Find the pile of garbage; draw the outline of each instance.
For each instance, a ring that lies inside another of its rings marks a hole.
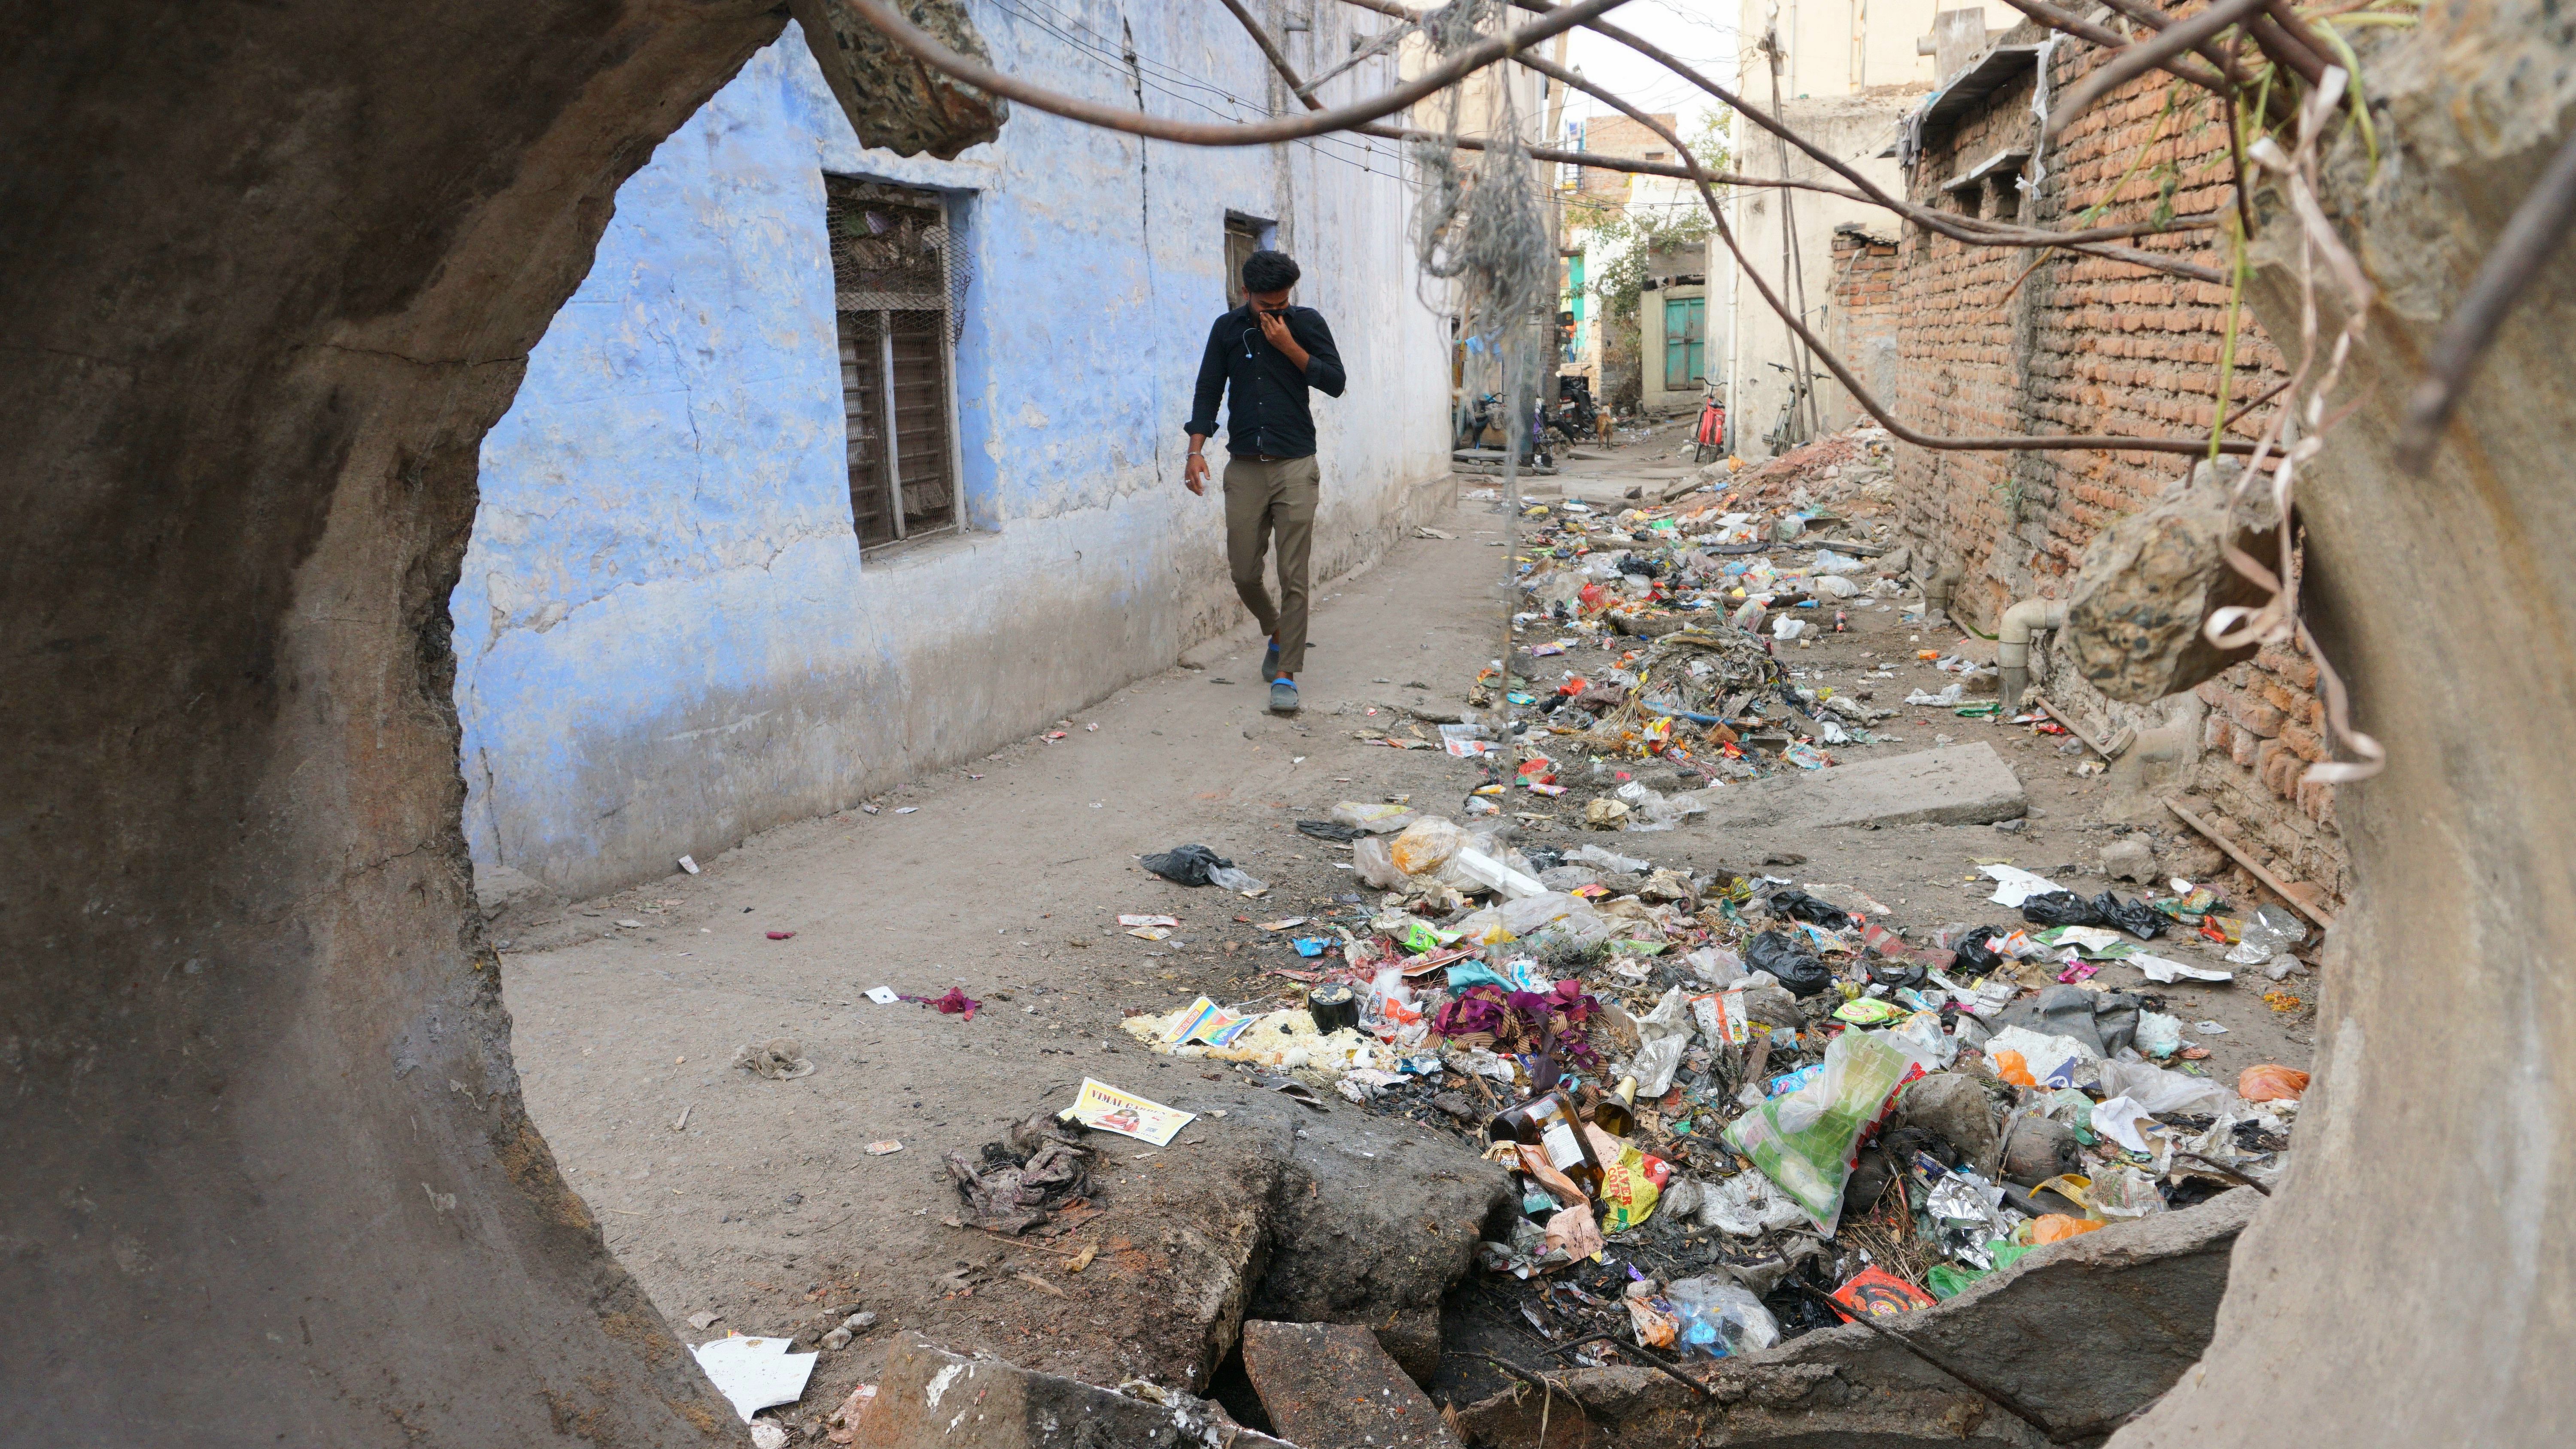
[[[1883,430],[1866,429],[1828,439],[1752,470],[1740,481],[1713,481],[1677,502],[1605,513],[1582,501],[1532,505],[1522,517],[1530,531],[1516,567],[1528,607],[1514,617],[1517,637],[1528,641],[1501,670],[1486,670],[1469,702],[1539,725],[1596,755],[1656,756],[1714,779],[1749,778],[1780,764],[1822,769],[1829,745],[1873,743],[1867,728],[1894,713],[1826,688],[1797,687],[1779,663],[1778,649],[1846,629],[1854,609],[1896,610],[1909,593],[1910,557],[1884,513],[1887,441]],[[1613,658],[1597,665],[1575,659],[1581,649],[1606,650]],[[1722,464],[1703,471],[1724,480]]]
[[[2277,907],[2246,913],[2187,881],[2141,899],[2078,895],[2011,865],[1986,866],[1998,921],[1946,924],[1909,940],[1879,903],[1852,887],[1725,870],[1699,875],[1602,848],[1521,846],[1506,819],[1452,820],[1394,805],[1349,802],[1307,833],[1348,842],[1357,872],[1383,895],[1334,924],[1288,919],[1302,964],[1277,969],[1303,988],[1280,1000],[1229,1007],[1206,999],[1124,1023],[1152,1051],[1238,1066],[1266,1085],[1316,1088],[1469,1136],[1520,1178],[1524,1214],[1479,1252],[1496,1288],[1521,1294],[1524,1319],[1561,1343],[1609,1332],[1644,1356],[1736,1355],[1857,1315],[1928,1307],[2037,1246],[2197,1201],[2242,1182],[2268,1188],[2295,1123],[2306,1074],[2262,1065],[2227,1083],[2204,1075],[2208,1056],[2156,994],[2110,990],[2094,978],[2104,961],[2128,961],[2155,983],[2229,981],[2232,973],[2153,954],[2166,933],[2193,931],[2228,946],[2230,963],[2260,967],[2305,938],[2305,927]],[[1605,1343],[1575,1347],[1575,1361],[1598,1365]]]

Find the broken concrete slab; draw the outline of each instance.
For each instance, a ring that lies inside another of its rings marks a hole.
[[[1365,1324],[1375,1330],[1381,1344],[1417,1383],[1428,1383],[1440,1358],[1440,1298],[1469,1270],[1475,1243],[1489,1224],[1499,1236],[1517,1205],[1508,1175],[1447,1134],[1428,1132],[1409,1122],[1339,1109],[1322,1115],[1303,1112],[1299,1131],[1281,1141],[1285,1156],[1279,1187],[1271,1199],[1269,1263],[1252,1296],[1246,1316],[1280,1322]]]
[[[1322,1112],[1244,1083],[1229,1081],[1176,1091],[1166,1100],[1200,1116],[1166,1150],[1144,1155],[1112,1147],[1094,1214],[1062,1240],[1101,1250],[1076,1277],[1029,1254],[1031,1243],[1005,1248],[977,1232],[958,1230],[956,1255],[923,1264],[907,1302],[887,1301],[905,1326],[960,1349],[1000,1354],[1036,1370],[1101,1384],[1141,1379],[1203,1391],[1235,1345],[1245,1317],[1367,1324],[1406,1368],[1426,1377],[1437,1360],[1440,1296],[1466,1272],[1485,1222],[1516,1201],[1507,1175],[1454,1136],[1334,1103]],[[1059,1105],[1033,1101],[1021,1113]]]
[[[2159,1398],[2208,1347],[2236,1240],[2264,1200],[2250,1189],[2237,1189],[2187,1210],[2121,1223],[2037,1250],[1937,1307],[1881,1322],[1913,1348],[1859,1323],[1808,1334],[1772,1350],[1700,1370],[1711,1392],[1704,1397],[1651,1368],[1616,1366],[1546,1376],[1584,1409],[1612,1449],[1659,1449],[1683,1443],[1778,1449],[1823,1443],[2039,1445],[2094,1441]],[[1514,1411],[1490,1398],[1460,1416],[1468,1423]]]
[[[1702,793],[1710,808],[1694,827],[1734,830],[1777,826],[1799,828],[1920,823],[1983,824],[2024,816],[2029,808],[2023,787],[2009,765],[1987,744],[1979,742],[1770,777],[1743,786]]]
[[[1359,1325],[1250,1321],[1243,1326],[1243,1365],[1274,1427],[1296,1443],[1314,1449],[1355,1449],[1359,1446],[1382,1446],[1386,1449],[1463,1449],[1434,1404],[1385,1351],[1369,1328]]]
[[[1295,1449],[1279,1440],[1238,1425],[1216,1405],[1181,1392],[1142,1388],[1131,1394],[1025,1369],[995,1358],[957,1354],[909,1333],[894,1346],[879,1380],[876,1398],[857,1416],[852,1443],[858,1449],[1096,1449],[1100,1446],[1153,1446],[1162,1449]]]

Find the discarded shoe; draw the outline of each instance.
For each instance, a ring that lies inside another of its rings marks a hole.
[[[1272,679],[1268,704],[1272,712],[1286,714],[1297,712],[1300,707],[1297,687],[1294,681],[1283,677]]]

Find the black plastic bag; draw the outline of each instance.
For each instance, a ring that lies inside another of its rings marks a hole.
[[[1766,905],[1771,914],[1779,918],[1808,921],[1829,930],[1847,930],[1853,923],[1848,913],[1823,900],[1794,889],[1781,889],[1767,898]]]
[[[1355,839],[1361,832],[1353,827],[1326,820],[1301,820],[1295,823],[1299,832],[1310,837],[1340,843],[1347,843]]]
[[[2068,891],[2060,890],[2028,896],[2020,906],[2022,915],[2026,922],[2046,927],[2103,925],[2096,903]]]
[[[2092,899],[2092,908],[2103,924],[2117,927],[2143,939],[2155,940],[2170,924],[2169,918],[2143,901],[2123,902],[2111,892],[2107,891]]]
[[[1816,955],[1807,949],[1802,938],[1775,931],[1759,933],[1747,943],[1744,958],[1748,969],[1767,972],[1796,997],[1809,997],[1828,989],[1833,983],[1833,974]]]
[[[1139,863],[1150,872],[1184,886],[1204,886],[1210,883],[1213,870],[1232,867],[1232,862],[1200,844],[1188,844],[1165,853],[1143,856]]]
[[[1969,976],[1980,976],[1991,973],[2003,964],[2004,957],[1987,944],[2000,933],[1993,926],[1979,926],[1958,940],[1952,949],[1959,965]]]
[[[1928,979],[1927,968],[1920,963],[1885,959],[1874,959],[1867,963],[1868,976],[1873,983],[1891,990],[1922,987]]]

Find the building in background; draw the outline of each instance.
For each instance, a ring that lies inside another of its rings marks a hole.
[[[1892,194],[1902,195],[1905,183],[1896,158],[1899,126],[1910,109],[1980,54],[1989,23],[1998,29],[2020,18],[2004,4],[1940,9],[1938,0],[1742,0],[1738,84],[1744,96]],[[1790,406],[1803,358],[1788,327],[1756,291],[1722,243],[1712,237],[1706,267],[1723,319],[1715,328],[1736,453],[1758,459],[1804,439],[1814,428],[1832,432],[1862,417],[1850,394],[1812,361],[1814,413]],[[1727,197],[1728,221],[1757,275],[1822,337],[1840,326],[1832,312],[1836,238],[1846,226],[1892,241],[1896,218],[1882,207],[1808,191],[1742,185]],[[1740,117],[1735,124],[1733,164],[1745,176],[1848,185],[1814,159]],[[1866,387],[1884,399],[1894,388],[1893,352],[1880,347],[1854,366]]]
[[[1703,202],[1692,184],[1670,178],[1567,166],[1558,181],[1563,314],[1574,328],[1563,358],[1564,369],[1588,378],[1604,405],[1659,412],[1697,404],[1707,363]],[[1568,148],[1628,159],[1677,163],[1672,143],[1635,119],[1611,114],[1569,126]],[[1656,113],[1655,121],[1673,130],[1676,116]]]
[[[946,161],[862,150],[795,28],[756,56],[623,186],[589,274],[529,359],[515,404],[482,445],[480,506],[452,607],[469,844],[486,895],[533,884],[572,896],[667,872],[678,855],[722,850],[758,829],[839,809],[923,771],[971,759],[1155,670],[1245,620],[1225,568],[1221,500],[1181,488],[1182,431],[1204,339],[1249,248],[1274,244],[1301,258],[1298,297],[1330,318],[1353,386],[1317,407],[1325,481],[1312,567],[1320,580],[1371,559],[1446,487],[1448,327],[1409,252],[1401,143],[1342,135],[1265,148],[1203,149],[1149,143],[1020,108],[995,142]],[[978,0],[973,17],[1000,65],[1058,89],[1128,106],[1142,85],[1158,110],[1247,116],[1296,106],[1231,17],[1215,6],[1084,7],[1072,0]],[[1308,75],[1354,54],[1354,10],[1328,6],[1287,42]],[[1332,85],[1336,99],[1393,85],[1394,58],[1376,57]]]

